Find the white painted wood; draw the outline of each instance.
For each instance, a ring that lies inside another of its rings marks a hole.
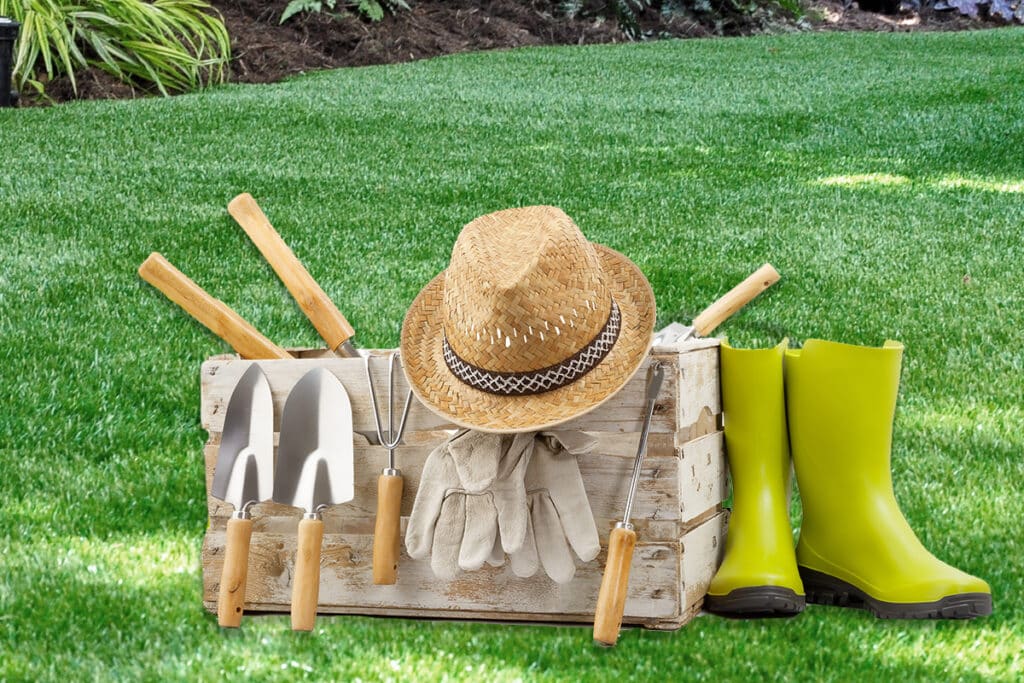
[[[296,360],[263,360],[255,361],[220,357],[206,361],[201,367],[201,425],[209,432],[222,432],[224,412],[232,390],[244,371],[254,362],[266,372],[274,400],[275,430],[279,429],[281,412],[287,395],[302,376],[314,367],[323,367],[336,375],[348,391],[352,404],[354,430],[368,435],[375,431],[364,367],[361,359],[331,357]],[[655,356],[660,360],[679,369],[666,373],[651,427],[653,433],[669,433],[677,431],[678,424],[690,428],[704,407],[719,406],[717,390],[717,345],[688,352]],[[636,433],[641,429],[645,397],[647,360],[624,388],[597,409],[564,424],[559,428],[588,431]],[[407,424],[408,431],[452,429],[456,426],[438,416],[414,398]],[[377,390],[386,394],[386,362],[374,363],[372,374]],[[395,394],[403,397],[408,388],[404,375],[400,372],[395,379]],[[676,392],[681,373],[686,378],[688,392]],[[676,404],[679,395],[687,397],[685,409]],[[714,386],[693,385],[694,381]]]
[[[681,450],[678,475],[679,496],[681,519],[686,521],[701,517],[707,511],[720,505],[726,498],[728,493],[725,462],[723,433],[719,431],[698,438],[684,444]]]
[[[722,510],[684,536],[682,540],[682,565],[684,605],[695,606],[701,603],[711,581],[721,563],[725,547],[725,538],[729,512]]]
[[[442,612],[448,617],[501,618],[500,614],[515,614],[532,619],[541,614],[559,621],[587,622],[592,619],[605,560],[605,552],[589,563],[577,562],[577,572],[572,582],[557,585],[541,571],[532,578],[515,577],[508,564],[497,568],[486,565],[476,572],[464,572],[452,581],[439,580],[433,573],[427,560],[411,560],[403,551],[400,557],[397,583],[392,586],[375,586],[372,582],[372,535],[325,534],[321,564],[320,611],[338,613],[360,613],[369,608],[393,616],[420,616],[424,610]],[[679,542],[666,544],[641,544],[636,547],[625,615],[633,623],[675,620],[681,614],[678,570]],[[246,610],[288,611],[296,543],[294,533],[254,533],[251,546]],[[204,542],[204,602],[215,607],[220,571],[223,562],[224,530],[218,529],[209,531]]]

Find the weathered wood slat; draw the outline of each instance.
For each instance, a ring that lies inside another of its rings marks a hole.
[[[437,579],[426,561],[415,561],[401,554],[398,582],[392,586],[375,586],[372,582],[372,535],[325,534],[321,567],[320,610],[325,613],[358,613],[361,608],[386,609],[389,615],[415,616],[422,610],[445,611],[450,617],[470,608],[473,612],[517,612],[530,615],[547,614],[569,621],[585,621],[592,617],[604,564],[604,553],[591,563],[578,563],[576,577],[568,584],[556,584],[541,572],[527,579],[515,577],[508,564],[496,568],[486,565],[476,572],[464,572],[451,582]],[[626,615],[639,622],[676,618],[679,614],[679,543],[669,544],[639,544],[634,557]],[[250,552],[250,568],[245,611],[256,609],[286,611],[289,606],[296,541],[295,534],[254,534]],[[209,553],[210,571],[204,573],[204,600],[212,606],[216,603],[223,556],[224,531],[216,530],[208,534],[203,553]]]
[[[677,540],[681,534],[682,511],[679,504],[679,457],[671,453],[646,459],[634,505],[633,522],[651,540]],[[386,451],[381,446],[361,444],[355,448],[355,495],[352,501],[329,509],[325,514],[326,533],[361,533],[372,528],[376,512],[376,479],[387,460]],[[621,517],[632,467],[632,457],[600,454],[591,454],[577,458],[593,514],[599,529],[609,526]],[[401,447],[396,450],[396,463],[402,469],[406,484],[403,491],[401,511],[404,519],[411,513],[422,471],[430,446]],[[257,531],[269,528],[270,518],[297,519],[302,513],[297,509],[267,501],[255,507],[253,511]],[[208,514],[212,520],[225,519],[231,515],[233,507],[209,496]],[[218,448],[209,444],[205,449],[207,485],[211,485]],[[718,504],[720,499],[697,511],[692,505],[686,509],[696,514]]]
[[[722,432],[714,432],[686,443],[681,447],[678,476],[679,496],[682,520],[696,519],[707,510],[720,504],[727,496],[726,468],[722,464],[724,460],[724,440]]]
[[[302,376],[314,367],[324,367],[337,376],[348,391],[352,405],[354,430],[366,434],[373,433],[374,426],[363,360],[348,358],[321,358],[302,360],[268,360],[252,361],[230,358],[204,362],[201,371],[202,398],[201,407],[201,425],[209,432],[222,432],[224,414],[230,394],[241,375],[251,363],[258,363],[267,374],[274,400],[275,430],[279,428],[280,415],[287,395]],[[642,422],[648,359],[624,388],[595,410],[566,423],[561,428],[573,430],[609,432],[639,432]],[[688,428],[701,416],[705,406],[711,415],[719,412],[710,408],[718,402],[702,404],[700,409],[680,410],[676,402],[679,372],[671,372],[666,374],[650,429],[656,433],[673,433],[681,426]],[[407,430],[412,431],[451,429],[454,425],[433,413],[415,399],[408,417]],[[674,364],[681,363],[681,359],[693,356],[683,367],[688,374],[708,362],[709,355],[716,355],[718,350],[702,348],[688,353],[656,357],[662,361]],[[371,370],[376,387],[386,387],[386,363],[376,363]],[[717,370],[714,374],[714,387],[700,387],[697,400],[714,400],[717,396]],[[399,373],[395,380],[395,394],[403,396],[408,388],[404,375]],[[696,376],[700,381],[710,382],[711,375],[704,373]]]
[[[692,530],[682,538],[682,551],[681,555],[684,601],[688,605],[700,604],[718,567],[721,563],[724,552],[728,515],[728,511],[720,511],[705,522]]]

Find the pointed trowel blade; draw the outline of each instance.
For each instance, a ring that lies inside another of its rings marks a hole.
[[[345,386],[331,373],[321,367],[310,371],[300,379],[287,398],[283,412],[273,494],[273,501],[304,509],[311,514],[323,507],[347,502],[354,497],[353,440],[351,405]]]
[[[259,366],[253,362],[244,373],[236,385],[228,402],[221,442],[218,452],[212,489],[212,495],[234,506],[237,511],[249,504],[269,499],[272,492],[273,460],[273,403],[269,383]]]

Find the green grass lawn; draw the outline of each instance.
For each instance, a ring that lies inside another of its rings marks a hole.
[[[1024,30],[950,34],[809,35],[471,54],[404,65],[315,73],[273,86],[229,86],[193,96],[0,111],[0,546],[0,680],[307,678],[522,680],[948,680],[1015,679],[1024,669],[1024,435]],[[564,208],[590,238],[630,255],[651,278],[662,322],[690,317],[765,260],[774,263],[785,279],[721,329],[738,345],[774,344],[783,336],[875,344],[892,337],[907,344],[893,456],[897,496],[913,527],[936,555],[992,583],[996,614],[970,623],[877,621],[863,612],[813,606],[793,620],[733,621],[705,615],[676,633],[627,631],[614,651],[594,649],[589,629],[322,617],[312,638],[291,633],[286,616],[247,619],[241,632],[223,633],[201,606],[199,552],[206,519],[199,419],[199,364],[227,347],[136,277],[136,267],[156,249],[283,346],[319,345],[318,336],[224,207],[240,191],[252,191],[305,264],[357,328],[361,346],[396,345],[404,310],[426,280],[444,267],[459,227],[480,214],[515,205],[550,203]]]

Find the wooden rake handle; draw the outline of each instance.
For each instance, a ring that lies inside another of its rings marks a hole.
[[[756,271],[712,304],[694,319],[693,324],[696,333],[700,336],[706,336],[712,332],[722,323],[780,279],[780,275],[771,264],[766,263]]]
[[[154,252],[137,269],[141,278],[155,287],[207,328],[226,342],[245,359],[289,359],[293,357],[265,337],[243,318],[221,301],[211,296],[158,253]]]
[[[235,197],[228,205],[228,212],[244,230],[286,286],[302,310],[331,349],[335,350],[356,334],[353,328],[327,295],[312,277],[273,227],[253,197],[246,192]]]

